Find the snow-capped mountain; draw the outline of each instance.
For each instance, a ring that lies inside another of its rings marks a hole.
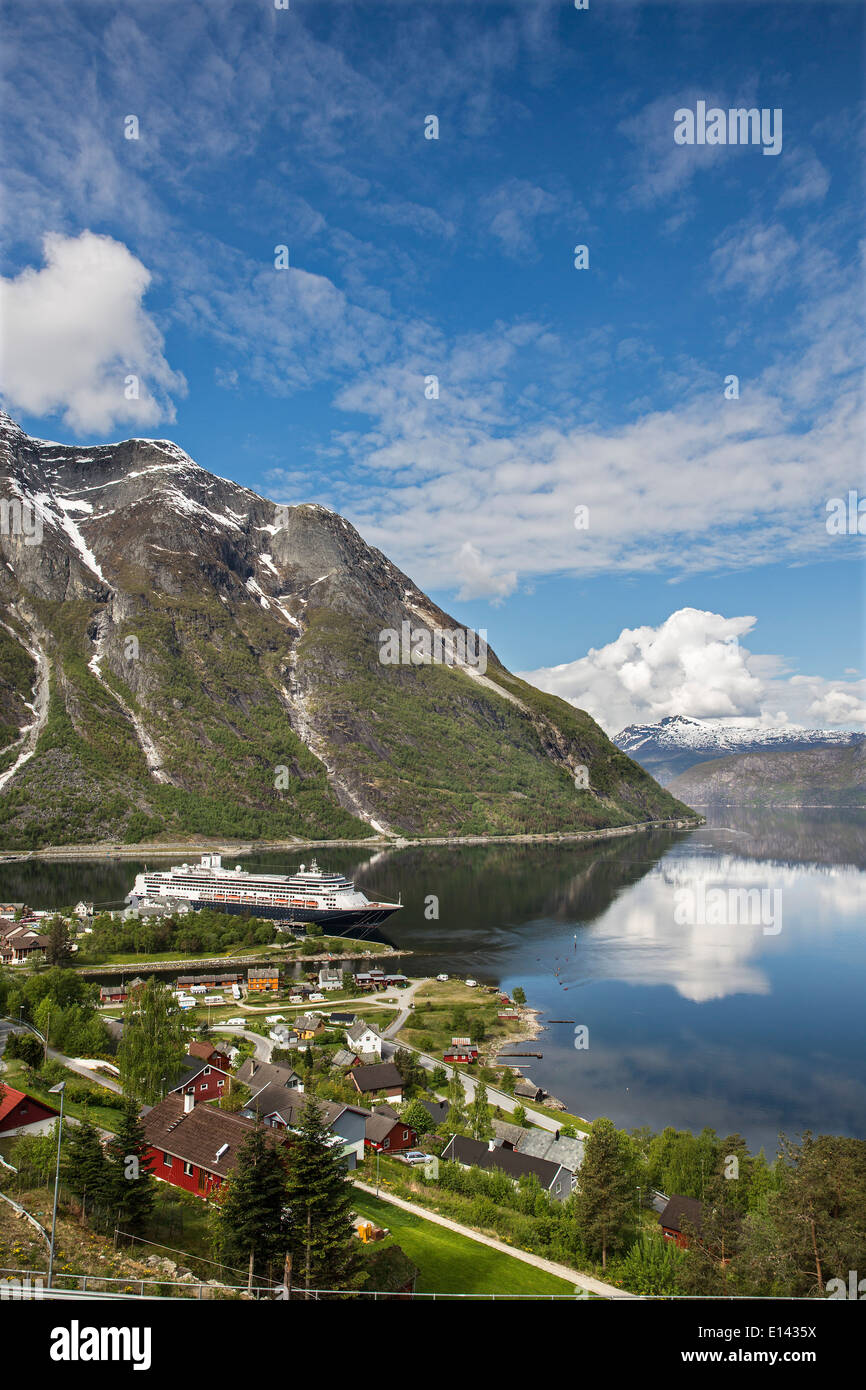
[[[0,412],[0,848],[203,834],[238,839],[357,838],[371,831],[439,835],[587,829],[685,816],[687,810],[619,752],[588,715],[519,681],[487,649],[485,668],[382,661],[383,632],[448,632],[462,629],[341,516],[316,503],[282,507],[208,471],[171,441],[136,439],[84,448],[32,438]],[[589,768],[589,788],[577,789],[576,768]]]
[[[616,745],[648,770],[663,785],[667,785],[676,777],[699,763],[737,753],[757,753],[776,750],[798,751],[813,748],[853,746],[864,741],[866,735],[849,731],[809,730],[793,727],[770,728],[725,724],[678,716],[669,716],[656,723],[628,726],[612,739]]]

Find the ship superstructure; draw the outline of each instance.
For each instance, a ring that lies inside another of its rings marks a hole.
[[[185,902],[193,909],[211,908],[221,912],[268,918],[320,923],[332,927],[379,925],[401,907],[401,903],[371,901],[346,876],[321,870],[314,859],[309,866],[301,864],[296,874],[286,875],[247,872],[238,864],[231,870],[223,868],[220,854],[203,854],[199,864],[183,864],[164,870],[147,870],[137,875],[129,897],[142,902],[158,902],[167,898]]]

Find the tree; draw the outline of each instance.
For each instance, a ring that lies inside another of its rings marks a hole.
[[[430,1085],[433,1090],[441,1089],[445,1087],[448,1079],[446,1071],[440,1064],[434,1067],[430,1076]]]
[[[237,1160],[230,1179],[220,1190],[217,1223],[217,1244],[225,1261],[250,1267],[252,1273],[265,1277],[275,1261],[281,1260],[288,1246],[289,1232],[287,1215],[288,1181],[286,1158],[270,1129],[258,1123],[244,1139],[238,1151]]]
[[[430,1132],[434,1126],[434,1122],[430,1114],[419,1100],[415,1099],[410,1101],[401,1108],[400,1118],[407,1126],[414,1130],[419,1139],[423,1134]]]
[[[455,1067],[448,1082],[446,1095],[449,1105],[446,1124],[451,1133],[462,1134],[467,1130],[466,1096],[462,1078]]]
[[[490,1140],[493,1136],[492,1112],[488,1100],[487,1089],[480,1081],[476,1081],[474,1096],[469,1106],[468,1115],[468,1124],[471,1135],[474,1139],[481,1141]]]
[[[8,1034],[5,1050],[6,1057],[10,1059],[18,1059],[24,1062],[26,1066],[34,1070],[38,1069],[43,1060],[43,1045],[33,1033],[13,1033]]]
[[[98,1134],[91,1122],[84,1118],[80,1124],[70,1126],[63,1159],[65,1182],[82,1204],[82,1218],[86,1217],[89,1203],[90,1210],[98,1206],[104,1210],[110,1205],[112,1197],[112,1175]]]
[[[153,976],[130,996],[125,1006],[123,1036],[117,1053],[123,1092],[141,1104],[155,1105],[163,1099],[170,1083],[175,1080],[186,1052],[185,1031],[181,1015],[175,1004],[170,990]]]
[[[398,1049],[395,1053],[393,1059],[403,1081],[404,1087],[410,1091],[419,1087],[426,1083],[426,1074],[417,1059],[414,1053],[406,1049]]]
[[[72,957],[72,941],[71,932],[68,924],[60,915],[55,915],[48,924],[45,958],[48,965],[62,967],[68,964]]]
[[[513,1112],[513,1123],[521,1127],[527,1127],[527,1114],[523,1104],[517,1104]]]
[[[152,1174],[147,1143],[135,1101],[129,1100],[125,1105],[121,1122],[117,1132],[109,1141],[107,1151],[110,1167],[111,1196],[116,1221],[121,1230],[136,1234],[144,1227],[153,1209],[155,1180]]]
[[[525,1006],[526,1002],[526,994],[522,986],[516,986],[512,992],[512,996],[514,1003],[521,1007]]]
[[[770,1281],[775,1291],[794,1296],[824,1293],[828,1279],[847,1278],[848,1270],[866,1270],[866,1141],[853,1138],[821,1135],[816,1138],[807,1130],[797,1144],[780,1135],[780,1156],[777,1163],[779,1190],[767,1198],[767,1216],[754,1212],[747,1220],[745,1248],[737,1267],[752,1287],[766,1287]]]
[[[625,1247],[633,1238],[636,1202],[636,1168],[634,1154],[628,1136],[617,1129],[608,1118],[600,1118],[594,1122],[585,1145],[584,1159],[579,1171],[579,1186],[575,1203],[575,1212],[581,1236],[590,1251],[601,1256],[602,1269],[606,1268],[608,1252]]]
[[[325,1122],[323,1109],[311,1095],[305,1103],[298,1132],[288,1152],[289,1248],[292,1256],[295,1284],[306,1289],[348,1289],[356,1286],[363,1280],[351,1219],[353,1191],[339,1146],[334,1144]]]

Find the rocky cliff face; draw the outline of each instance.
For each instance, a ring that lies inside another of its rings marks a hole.
[[[866,808],[866,742],[844,747],[818,747],[802,750],[773,750],[757,753],[745,753],[702,763],[673,779],[669,789],[695,806],[772,806],[806,808]]]
[[[614,746],[586,714],[517,680],[488,650],[486,673],[463,664],[382,665],[380,632],[409,623],[412,632],[460,628],[344,519],[315,504],[284,508],[204,470],[170,441],[138,440],[79,449],[30,438],[0,412],[0,847],[116,839],[136,841],[165,833],[251,837],[361,836],[374,829],[417,834],[516,833],[590,828],[684,815],[684,808]],[[575,788],[575,769],[586,767],[589,788]]]

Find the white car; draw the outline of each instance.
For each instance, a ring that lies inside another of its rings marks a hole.
[[[477,987],[478,983],[475,979],[468,978],[465,982],[466,986],[472,988]]]
[[[405,1162],[414,1166],[426,1163],[428,1155],[422,1151],[418,1150],[410,1150],[404,1152],[402,1156]]]
[[[324,1002],[324,995],[320,992],[310,993],[309,1002]]]
[[[441,973],[436,976],[438,982],[448,982],[449,978],[448,974]]]

